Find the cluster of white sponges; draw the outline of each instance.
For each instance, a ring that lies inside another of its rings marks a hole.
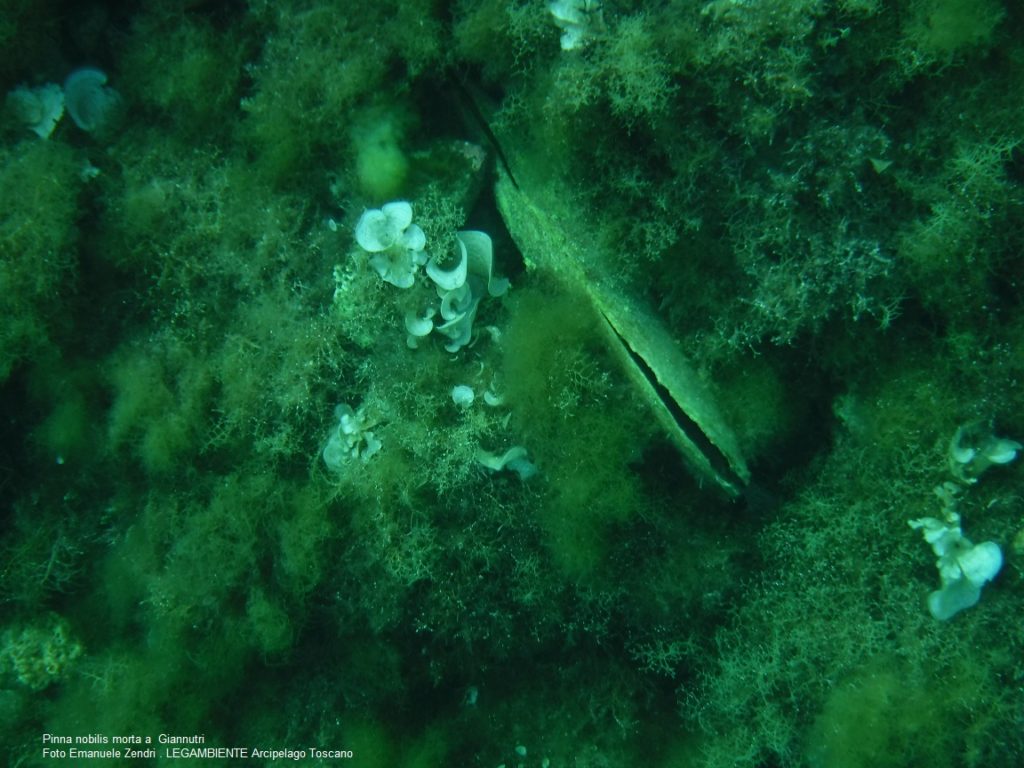
[[[365,211],[357,224],[355,232],[358,245],[370,255],[369,264],[383,280],[399,288],[405,289],[414,287],[419,268],[425,266],[425,272],[433,286],[437,301],[429,300],[421,311],[408,310],[404,318],[409,346],[415,348],[420,340],[435,331],[449,339],[444,348],[451,353],[457,351],[471,342],[473,325],[480,301],[486,296],[497,297],[506,293],[509,280],[496,277],[493,271],[493,251],[490,237],[481,231],[460,231],[455,238],[457,251],[451,259],[429,256],[425,250],[426,238],[421,228],[413,222],[412,205],[405,201],[394,201],[375,209]]]
[[[521,480],[526,480],[537,474],[537,468],[528,458],[528,453],[525,447],[516,445],[510,448],[503,453],[495,453],[478,448],[476,454],[476,459],[478,463],[491,472],[511,471],[518,475]],[[451,394],[452,401],[460,409],[464,411],[470,408],[476,400],[475,392],[470,386],[460,384],[453,387]],[[486,405],[492,407],[500,407],[503,403],[502,398],[489,389],[484,392],[483,399]]]
[[[64,114],[64,93],[60,86],[52,83],[32,88],[22,85],[9,92],[6,98],[7,109],[19,123],[43,139],[48,139]]]
[[[560,42],[562,50],[574,50],[585,46],[595,31],[602,24],[601,11],[601,3],[597,0],[551,0],[547,6],[554,19],[555,23],[562,31]]]
[[[425,235],[420,227],[412,222],[412,206],[406,201],[397,201],[385,204],[381,209],[366,210],[359,220],[355,232],[357,242],[361,248],[370,254],[369,264],[383,280],[399,288],[409,288],[413,286],[418,268],[426,263],[427,256],[424,250],[426,243]]]
[[[75,124],[84,131],[93,132],[105,126],[110,120],[120,104],[120,96],[113,89],[106,86],[107,75],[96,68],[84,67],[73,71],[66,79],[63,87],[50,83],[32,88],[22,85],[9,92],[6,98],[6,106],[16,120],[42,139],[48,139],[65,112],[65,108]]]
[[[942,519],[928,517],[908,521],[912,528],[922,530],[925,539],[937,557],[936,563],[941,581],[941,588],[931,593],[928,598],[928,606],[933,617],[939,620],[947,620],[960,611],[976,604],[980,598],[982,587],[997,575],[1002,565],[1002,554],[998,545],[990,541],[975,545],[963,535],[960,523],[960,517],[955,508],[955,497],[959,489],[952,483],[946,482],[934,490],[943,502]]]
[[[335,415],[338,420],[336,425],[332,430],[322,454],[325,463],[330,470],[341,474],[346,465],[356,460],[365,463],[382,449],[382,443],[370,429],[372,425],[361,407],[358,411],[343,403],[336,408]]]
[[[996,576],[1001,568],[1003,560],[1001,549],[995,542],[989,541],[975,545],[962,532],[960,515],[957,510],[957,499],[960,489],[955,483],[945,482],[934,489],[942,504],[941,518],[926,517],[907,521],[912,528],[919,529],[937,557],[936,564],[942,586],[928,596],[928,606],[933,618],[947,620],[959,612],[976,604],[980,598],[982,587]],[[949,461],[952,473],[962,483],[973,484],[984,471],[995,464],[1006,464],[1013,460],[1022,446],[1016,441],[995,437],[989,428],[979,424],[972,424],[958,429],[950,444]]]
[[[1019,442],[1009,439],[996,437],[989,426],[979,421],[958,428],[951,441],[948,456],[951,472],[960,481],[969,484],[976,483],[979,476],[992,466],[1011,463],[1023,446]]]
[[[514,446],[501,454],[493,453],[481,449],[477,450],[477,461],[486,468],[494,472],[508,470],[516,473],[522,481],[534,476],[537,472],[537,468],[527,458],[528,452],[523,446]]]
[[[366,261],[382,280],[400,289],[410,289],[419,284],[424,292],[410,294],[404,319],[408,346],[415,349],[421,340],[435,332],[446,338],[445,350],[455,352],[470,344],[473,337],[473,324],[481,301],[486,297],[500,297],[508,291],[509,281],[494,274],[492,239],[485,232],[470,230],[456,232],[454,238],[455,252],[444,258],[426,253],[426,234],[413,220],[413,210],[410,202],[398,200],[364,212],[355,227],[356,242],[367,256]],[[337,421],[321,454],[328,468],[339,474],[355,460],[366,462],[381,450],[382,444],[370,429],[372,425],[361,408],[356,411],[342,404],[336,411]],[[500,455],[479,450],[476,461],[491,472],[512,471],[524,480],[536,474],[536,468],[527,458],[527,449],[517,445]],[[451,399],[458,409],[469,412],[477,398],[472,387],[460,383],[451,389]],[[489,388],[483,394],[484,404],[493,407],[502,405],[502,398]],[[422,267],[426,279],[418,278]]]
[[[469,344],[472,337],[472,328],[480,302],[485,296],[500,297],[508,291],[509,283],[507,279],[496,277],[493,272],[493,252],[491,239],[486,233],[478,231],[461,231],[455,234],[458,252],[454,264],[445,270],[435,256],[427,262],[426,272],[434,284],[439,303],[436,313],[440,315],[440,322],[432,325],[433,329],[449,339],[444,349],[452,353]],[[415,346],[415,340],[423,328],[410,323],[407,315],[406,328],[410,335],[410,346]],[[425,314],[430,319],[435,313],[431,306]]]

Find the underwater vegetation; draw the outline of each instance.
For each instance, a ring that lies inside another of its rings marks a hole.
[[[203,747],[306,750],[300,765],[723,768],[975,768],[1024,764],[1024,492],[1024,185],[1024,8],[1007,0],[379,0],[148,0],[132,4],[0,1],[0,497],[0,740],[12,766],[50,765],[41,737],[198,735]]]

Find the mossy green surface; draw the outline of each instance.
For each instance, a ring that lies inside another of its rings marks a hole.
[[[58,143],[51,144],[22,140],[4,146],[0,155],[0,202],[3,212],[0,222],[0,311],[4,318],[0,339],[0,380],[5,380],[20,361],[42,358],[49,353],[52,338],[67,322],[63,297],[73,293],[76,280],[75,242],[77,237],[78,195],[81,185],[77,158],[71,148]]]
[[[1024,12],[1001,0],[797,0],[791,3],[610,0],[584,4],[580,45],[565,51],[549,7],[537,1],[33,3],[0,1],[3,89],[60,82],[77,65],[100,66],[123,99],[124,118],[104,136],[81,132],[66,114],[46,141],[26,129],[10,103],[0,113],[0,737],[13,765],[42,765],[40,735],[206,734],[206,746],[353,750],[352,766],[541,765],[737,768],[984,767],[1024,763],[1019,679],[1024,676],[1022,460],[994,467],[957,494],[964,535],[1000,545],[1006,564],[975,606],[942,623],[929,616],[925,599],[939,582],[931,549],[906,521],[942,513],[934,488],[950,480],[949,440],[963,423],[991,424],[997,435],[1024,442],[1024,100]],[[713,394],[751,469],[752,485],[733,503],[693,479],[624,373],[584,287],[588,278],[648,306]],[[424,254],[450,264],[461,228],[488,232],[508,294],[480,300],[470,343],[452,352],[439,332],[410,340],[406,319],[452,320],[421,263],[408,290],[383,282],[353,233],[363,211],[406,198],[428,242]],[[553,274],[518,253],[492,192],[499,173],[573,236]],[[330,467],[321,456],[343,404],[359,419],[352,456]],[[519,447],[525,462],[497,469],[480,461]],[[452,400],[456,385],[474,390],[469,406]]]
[[[948,725],[969,716],[961,709],[966,701],[976,700],[984,681],[977,678],[977,669],[955,668],[938,680],[919,670],[910,671],[893,659],[870,660],[849,679],[842,681],[829,696],[808,735],[808,757],[811,765],[833,768],[857,768],[871,766],[951,766],[959,764],[962,735]]]
[[[642,448],[652,429],[644,423],[646,413],[626,396],[622,373],[606,352],[596,311],[584,297],[570,295],[561,286],[520,291],[511,303],[507,328],[502,341],[505,388],[517,431],[534,450],[548,492],[537,513],[554,558],[568,576],[579,578],[593,576],[606,556],[616,523],[623,523],[641,514],[645,504],[639,477],[629,464],[640,461]]]

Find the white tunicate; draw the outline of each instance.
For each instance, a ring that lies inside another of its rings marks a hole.
[[[451,396],[454,403],[458,406],[464,408],[469,407],[474,402],[475,396],[473,389],[466,385],[455,385],[451,392]]]
[[[94,132],[102,128],[111,120],[121,101],[120,95],[114,90],[106,86],[107,75],[99,69],[87,67],[76,70],[69,74],[64,83],[64,101],[68,113],[79,128],[88,132]]]

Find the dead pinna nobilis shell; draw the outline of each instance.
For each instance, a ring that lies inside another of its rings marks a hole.
[[[713,397],[662,323],[638,300],[612,287],[610,282],[584,270],[587,253],[550,212],[559,208],[556,202],[533,200],[505,174],[501,173],[495,189],[498,208],[529,269],[538,267],[551,271],[572,291],[586,296],[593,305],[597,322],[601,323],[610,350],[620,362],[637,391],[678,449],[699,482],[710,481],[734,498],[740,495],[749,481],[750,474],[735,435],[720,414]]]

